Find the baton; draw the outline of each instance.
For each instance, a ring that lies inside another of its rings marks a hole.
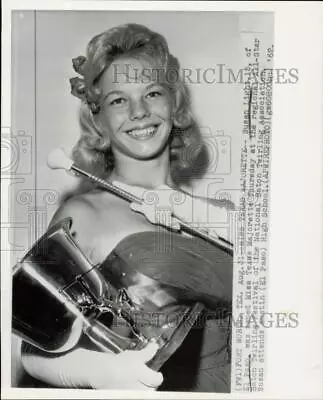
[[[95,176],[96,175],[91,174],[75,165],[71,159],[67,156],[62,148],[58,148],[51,152],[48,157],[47,162],[48,166],[52,169],[63,169],[66,171],[72,171],[87,178],[121,198],[131,203],[144,204],[144,201],[140,198],[125,190],[120,188],[113,184]],[[215,245],[228,253],[228,254],[233,255],[233,244],[217,234],[212,234],[212,236],[208,234],[207,230],[191,226],[189,223],[183,221],[173,213],[172,216],[180,226],[180,229],[193,236],[199,237],[210,243]]]

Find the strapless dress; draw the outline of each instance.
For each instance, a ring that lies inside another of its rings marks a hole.
[[[102,264],[101,272],[114,270],[114,274],[124,265],[141,273],[166,287],[172,287],[177,294],[178,302],[201,302],[206,306],[205,310],[197,320],[178,351],[162,366],[161,371],[164,376],[164,381],[159,390],[166,391],[219,392],[219,393],[230,392],[231,366],[231,319],[233,264],[233,259],[231,255],[199,238],[182,236],[177,233],[148,231],[132,234],[126,237],[119,243]]]
[[[164,375],[164,383],[159,387],[158,391],[208,392],[221,393],[230,392],[231,370],[231,313],[232,299],[233,257],[225,251],[197,237],[187,237],[174,232],[169,232],[163,231],[148,231],[131,234],[121,240],[98,268],[107,281],[111,282],[111,273],[122,280],[122,271],[129,270],[134,270],[165,287],[172,289],[179,303],[203,303],[205,308],[186,337],[179,349],[164,363],[160,370]],[[47,387],[44,383],[29,379],[25,379],[19,387]],[[87,340],[83,335],[80,345],[88,346]]]

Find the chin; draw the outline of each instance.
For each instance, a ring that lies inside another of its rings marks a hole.
[[[133,158],[141,160],[150,160],[156,158],[162,154],[166,149],[167,145],[167,141],[161,145],[157,146],[149,145],[148,143],[144,145],[136,146],[134,146],[131,150],[130,148],[127,154]]]

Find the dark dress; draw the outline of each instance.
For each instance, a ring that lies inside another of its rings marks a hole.
[[[199,238],[184,237],[176,233],[141,232],[129,235],[119,243],[103,263],[102,273],[105,269],[121,269],[124,264],[168,287],[172,287],[177,294],[179,303],[199,301],[207,307],[200,316],[181,346],[161,368],[165,380],[159,390],[170,391],[230,392],[231,364],[230,356],[231,348],[231,317],[233,260],[231,255]]]

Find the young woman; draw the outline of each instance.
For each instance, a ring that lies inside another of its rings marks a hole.
[[[66,217],[73,218],[72,231],[74,239],[93,264],[102,263],[113,250],[115,254],[131,246],[135,249],[146,248],[159,235],[173,235],[178,246],[171,255],[176,262],[182,258],[186,260],[177,270],[186,274],[185,278],[171,266],[151,261],[148,266],[138,263],[137,268],[145,268],[149,276],[175,286],[184,285],[186,279],[197,293],[205,292],[207,297],[213,299],[214,308],[225,306],[227,314],[215,317],[192,335],[176,357],[172,357],[158,373],[145,366],[158,348],[153,343],[140,351],[126,351],[118,355],[96,351],[80,344],[76,349],[65,354],[52,356],[23,343],[22,360],[25,370],[32,376],[50,385],[58,387],[84,387],[113,389],[180,390],[218,392],[230,392],[230,328],[227,316],[231,307],[232,257],[217,248],[207,256],[199,253],[199,246],[203,246],[181,231],[170,215],[172,210],[185,221],[197,223],[205,221],[205,214],[211,212],[222,220],[227,211],[227,203],[212,205],[203,200],[194,199],[180,188],[181,178],[187,183],[196,159],[201,156],[202,147],[198,130],[191,114],[188,93],[180,78],[179,62],[170,54],[165,38],[143,26],[128,24],[111,29],[96,36],[88,44],[87,55],[73,60],[74,68],[81,76],[71,80],[73,94],[82,100],[80,114],[82,134],[73,152],[74,161],[80,167],[145,199],[155,193],[155,201],[147,201],[143,206],[131,205],[108,191],[88,187],[65,200],[53,218],[52,225]]]

